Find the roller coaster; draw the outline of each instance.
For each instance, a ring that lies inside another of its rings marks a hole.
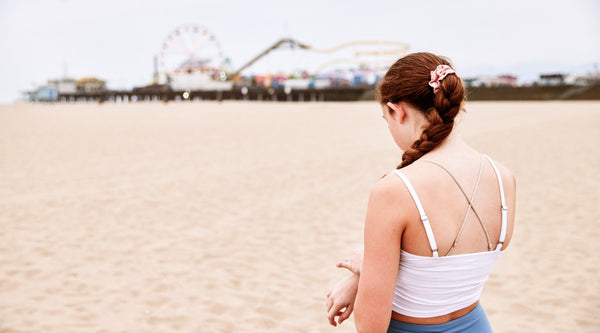
[[[381,66],[390,65],[390,57],[396,59],[406,54],[410,47],[407,43],[388,41],[357,41],[347,42],[331,48],[325,49],[319,49],[289,38],[285,38],[278,41],[242,66],[235,72],[231,75],[231,79],[236,80],[240,75],[240,73],[275,50],[283,47],[294,48],[298,48],[317,53],[326,54],[331,54],[350,47],[363,46],[394,47],[391,49],[384,50],[354,51],[354,58],[339,58],[330,60],[324,63],[316,69],[313,75],[319,74],[324,69],[332,65],[340,63],[358,64],[366,62],[360,57],[369,56],[383,57],[376,63],[371,60],[369,64]]]

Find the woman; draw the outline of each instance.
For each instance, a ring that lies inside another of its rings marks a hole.
[[[399,168],[378,181],[371,190],[364,229],[364,251],[359,251],[351,258],[337,265],[353,271],[352,275],[338,283],[327,296],[328,319],[333,326],[344,321],[354,310],[356,329],[362,332],[492,332],[487,318],[479,303],[479,297],[493,265],[509,243],[513,232],[515,207],[515,180],[510,171],[467,145],[454,130],[455,118],[463,106],[465,95],[463,84],[447,59],[428,53],[414,53],[400,59],[390,67],[379,86],[378,99],[390,132],[395,142],[404,152]]]

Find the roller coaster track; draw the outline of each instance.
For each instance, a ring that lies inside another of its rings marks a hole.
[[[319,53],[330,53],[338,51],[345,48],[354,46],[363,45],[391,46],[399,47],[400,49],[392,51],[397,51],[406,52],[410,47],[407,43],[388,41],[374,41],[364,40],[362,41],[354,41],[343,43],[339,45],[332,48],[326,49],[319,49],[308,46],[308,50]],[[377,50],[373,52],[378,52]]]
[[[349,47],[363,45],[390,46],[398,47],[397,48],[383,51],[360,51],[354,52],[354,57],[365,56],[371,56],[390,55],[398,57],[405,55],[410,46],[406,43],[389,41],[355,41],[347,42],[331,48],[325,49],[319,49],[297,41],[287,38],[278,41],[242,66],[234,73],[229,77],[233,80],[236,80],[242,71],[249,67],[268,54],[272,51],[283,46],[295,47],[322,54],[332,53]],[[341,62],[348,63],[357,63],[357,60],[347,59],[335,59],[337,60],[328,61],[316,71],[318,73],[324,68],[332,64]]]

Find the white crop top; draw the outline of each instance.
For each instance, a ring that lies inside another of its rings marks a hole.
[[[496,174],[500,190],[501,204],[501,233],[495,250],[482,252],[438,257],[437,245],[427,216],[413,187],[407,178],[398,170],[393,171],[402,179],[408,189],[418,209],[433,253],[432,257],[415,255],[401,250],[400,264],[392,307],[393,311],[403,315],[420,318],[434,317],[444,315],[464,308],[476,302],[480,297],[484,285],[495,263],[502,253],[501,249],[505,240],[507,224],[507,207],[505,201],[503,186],[500,174],[490,157],[483,155],[491,164]]]

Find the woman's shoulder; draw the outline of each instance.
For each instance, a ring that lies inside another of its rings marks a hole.
[[[371,188],[369,196],[368,210],[375,212],[378,220],[385,221],[390,221],[401,229],[403,229],[406,222],[418,218],[418,214],[417,210],[407,209],[399,209],[399,207],[403,207],[413,201],[410,192],[398,175],[393,172],[390,172],[374,184]]]
[[[395,170],[390,172],[374,184],[371,188],[371,196],[384,197],[388,199],[398,199],[403,197],[403,192],[400,186],[403,183],[399,176],[395,174]]]
[[[371,187],[370,196],[370,200],[375,200],[396,208],[397,205],[407,201],[408,200],[412,200],[411,195],[406,185],[399,175],[395,172],[399,170],[393,170],[378,181]],[[404,173],[404,169],[400,172]]]
[[[504,186],[509,186],[514,189],[516,186],[516,178],[512,171],[507,167],[500,162],[490,157],[490,159],[498,171],[504,184]]]
[[[435,185],[437,175],[432,177],[431,173],[426,170],[429,166],[423,166],[413,167],[413,164],[398,170],[391,171],[372,186],[370,194],[371,199],[383,202],[397,209],[398,205],[402,205],[414,201],[410,188],[415,191],[419,192],[424,189]]]

